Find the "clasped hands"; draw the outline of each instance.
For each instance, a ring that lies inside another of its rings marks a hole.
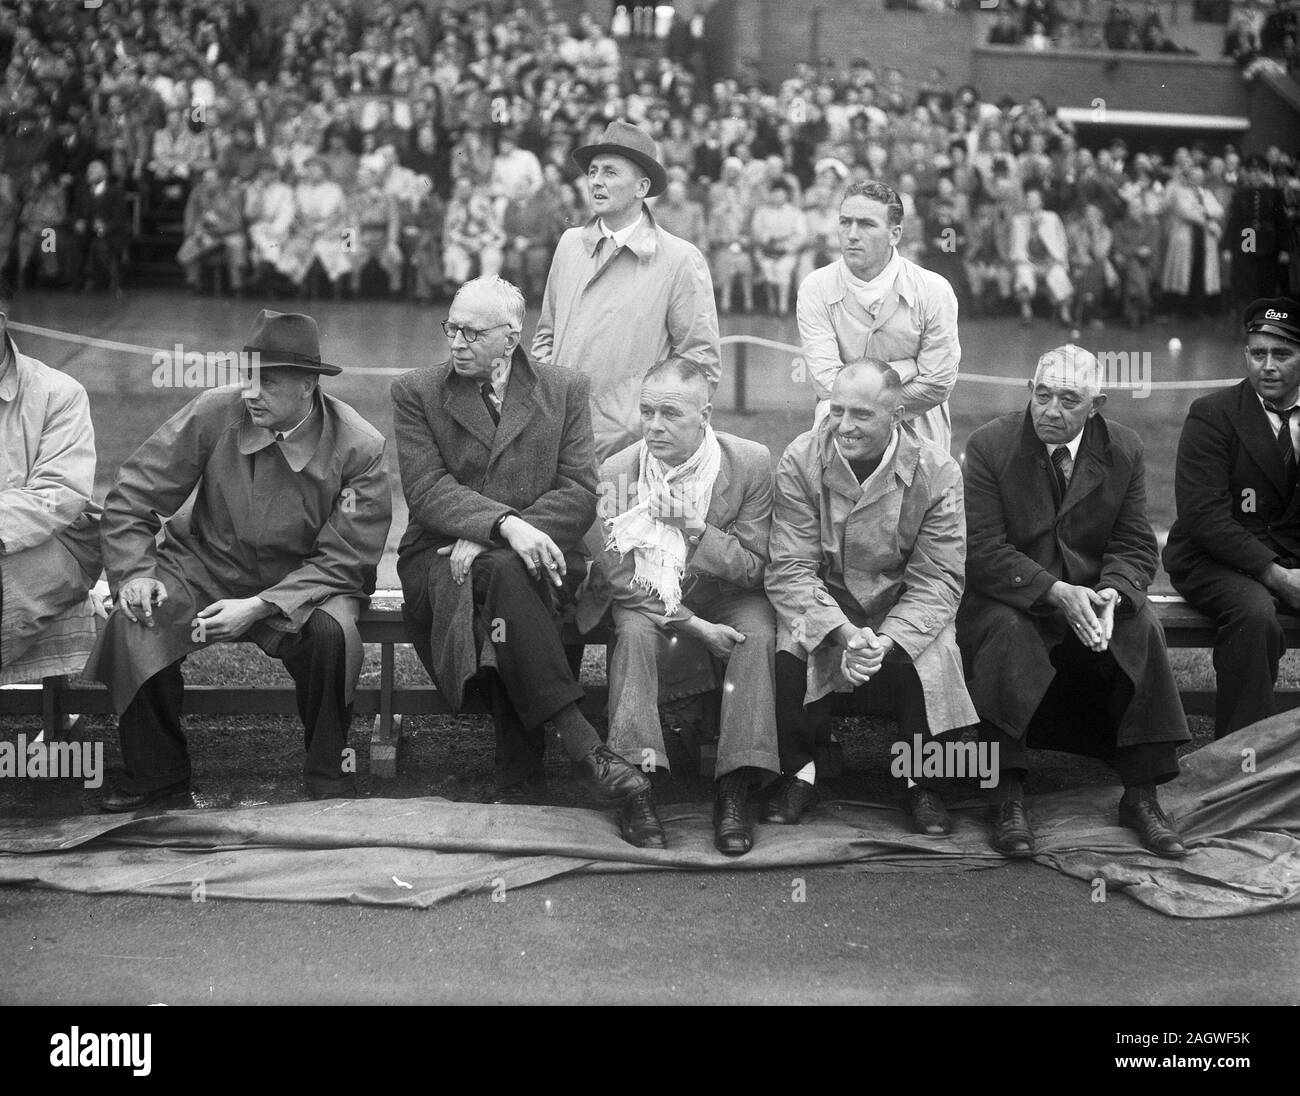
[[[1061,612],[1071,628],[1085,647],[1094,652],[1107,651],[1114,627],[1114,613],[1120,599],[1120,592],[1110,587],[1098,591],[1057,580],[1047,593],[1047,602]]]
[[[843,646],[840,663],[841,672],[852,685],[857,686],[865,683],[879,671],[886,656],[895,646],[894,640],[886,635],[878,635],[869,627],[856,628],[850,624],[844,624],[836,631],[836,638]]]

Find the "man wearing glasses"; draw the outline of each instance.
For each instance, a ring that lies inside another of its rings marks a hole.
[[[556,598],[585,574],[580,551],[583,536],[596,518],[596,471],[587,378],[569,369],[534,364],[519,345],[526,305],[519,289],[493,274],[467,282],[456,294],[443,328],[450,342],[450,360],[405,374],[392,384],[398,453],[410,521],[399,548],[398,570],[404,594],[406,623],[415,649],[453,711],[461,709],[466,681],[474,678],[493,716],[496,738],[496,802],[535,802],[544,795],[543,724],[553,721],[581,783],[611,806],[648,789],[648,778],[604,745],[577,706],[583,695],[566,658],[556,622]]]
[[[1300,611],[1300,501],[1296,491],[1297,396],[1300,392],[1300,302],[1287,298],[1264,298],[1252,302],[1244,312],[1246,378],[1237,385],[1200,398],[1191,405],[1179,444],[1175,483],[1177,514],[1162,559],[1176,590],[1194,607],[1214,618],[1218,629],[1213,656],[1217,678],[1216,739],[1277,713],[1274,687],[1285,644],[1277,609]]]

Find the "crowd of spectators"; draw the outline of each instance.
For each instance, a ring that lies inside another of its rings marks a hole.
[[[987,36],[988,44],[1020,47],[1037,51],[1064,49],[1131,51],[1162,53],[1196,53],[1194,49],[1179,45],[1169,35],[1160,6],[1153,0],[1148,0],[1139,15],[1128,5],[1117,0],[1110,4],[1104,20],[1068,17],[1055,0],[1020,0],[999,5],[996,19]]]
[[[1194,144],[1167,157],[1117,140],[1094,152],[1039,98],[985,102],[971,85],[953,89],[939,67],[915,83],[895,67],[800,63],[780,82],[765,82],[749,61],[733,77],[709,82],[699,34],[672,32],[662,56],[642,57],[587,15],[570,27],[544,2],[517,9],[486,3],[458,10],[430,2],[303,0],[282,25],[268,25],[248,1],[142,0],[90,8],[23,1],[0,12],[0,257],[21,288],[36,281],[80,287],[93,275],[117,288],[132,236],[153,240],[173,230],[172,254],[198,291],[224,276],[228,287],[435,297],[477,273],[504,273],[537,301],[559,233],[588,217],[584,177],[569,157],[573,147],[594,142],[610,119],[624,117],[654,134],[671,183],[652,208],[657,219],[707,252],[722,308],[788,313],[799,280],[837,256],[838,195],[852,181],[879,179],[897,187],[905,209],[902,253],[948,277],[968,310],[1051,311],[1071,323],[1115,314],[1136,323],[1165,308],[1211,309],[1241,260],[1231,245],[1243,217],[1261,219],[1234,199],[1250,187],[1274,192],[1280,218],[1267,230],[1279,289],[1297,292],[1289,257],[1300,222],[1300,192],[1292,160],[1274,148],[1262,166],[1246,172],[1236,152]],[[1031,0],[1021,14],[1052,10],[1050,0]]]

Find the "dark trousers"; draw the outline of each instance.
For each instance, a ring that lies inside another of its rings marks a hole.
[[[344,703],[346,672],[345,638],[341,626],[325,612],[316,609],[298,634],[285,637],[276,653],[294,680],[298,711],[305,730],[305,778],[310,790],[323,791],[347,790],[355,785],[354,775],[341,769],[353,706]],[[144,682],[118,721],[124,767],[123,792],[136,793],[147,792],[190,780],[191,768],[187,742],[180,723],[183,695],[182,657]]]
[[[1277,713],[1274,691],[1281,656],[1285,651],[1285,637],[1277,616],[1277,604],[1271,592],[1258,580],[1217,563],[1207,561],[1171,579],[1176,590],[1186,601],[1215,620],[1217,628],[1213,659],[1216,674],[1215,737],[1220,738]]]
[[[477,617],[493,642],[497,666],[481,671],[476,683],[493,718],[496,741],[496,784],[503,787],[541,776],[545,741],[543,724],[565,706],[580,702],[584,695],[559,636],[552,589],[544,580],[532,580],[515,551],[495,548],[478,556],[470,566]]]
[[[923,689],[918,675],[910,660],[895,648],[894,654],[886,658],[877,674],[850,694],[831,693],[805,706],[803,701],[806,690],[806,662],[790,652],[777,652],[775,663],[776,709],[780,761],[783,774],[793,775],[814,758],[817,744],[829,740],[832,720],[837,710],[849,705],[854,714],[891,716],[897,720],[900,739],[910,744],[915,735],[941,742],[960,733],[960,729],[936,736],[930,736]],[[943,790],[945,779],[929,777],[915,780],[918,785],[936,790]]]
[[[1177,776],[1179,769],[1175,742],[1163,742],[1117,745],[1117,730],[1133,698],[1134,686],[1109,651],[1092,652],[1071,632],[1051,651],[1051,661],[1057,672],[1021,740],[984,721],[980,727],[981,740],[997,742],[999,775],[1023,780],[1028,770],[1028,748],[1057,750],[1098,758],[1113,765],[1125,786],[1165,783]]]
[[[115,237],[99,236],[91,232],[80,236],[73,233],[68,234],[72,252],[69,262],[69,273],[72,280],[72,288],[80,290],[87,280],[96,281],[102,273],[111,292],[120,288],[121,276],[121,243]]]

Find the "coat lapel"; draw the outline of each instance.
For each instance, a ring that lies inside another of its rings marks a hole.
[[[1277,448],[1276,436],[1272,430],[1266,414],[1254,390],[1247,381],[1242,383],[1237,410],[1228,412],[1228,418],[1239,435],[1243,447],[1268,478],[1284,499],[1288,496],[1288,490]]]
[[[725,450],[723,450],[718,473],[713,485],[708,512],[705,519],[707,523],[719,528],[723,528],[730,523],[732,508],[731,500],[726,493],[730,485],[729,462]]]
[[[517,346],[512,357],[511,373],[504,399],[500,422],[491,443],[490,466],[517,437],[528,423],[533,413],[533,391],[536,381],[526,354]]]
[[[1107,432],[1099,416],[1094,416],[1086,425],[1070,482],[1059,512],[1061,516],[1078,505],[1105,482],[1111,459]]]
[[[482,443],[485,448],[492,450],[496,431],[475,383],[455,375],[453,364],[449,361],[446,368],[447,372],[443,385],[442,408],[449,416]]]

